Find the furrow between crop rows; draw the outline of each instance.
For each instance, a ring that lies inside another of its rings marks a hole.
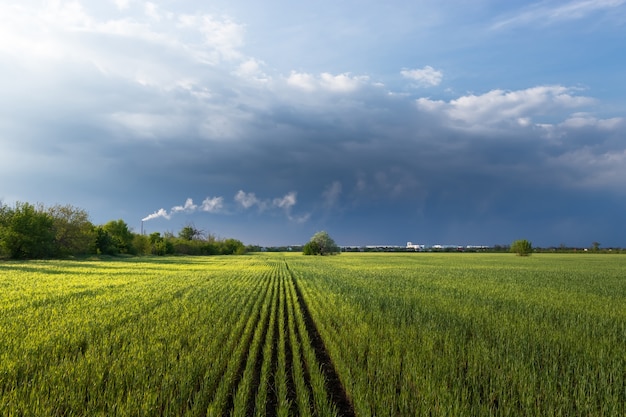
[[[280,417],[285,417],[289,416],[293,405],[295,404],[295,390],[293,386],[291,374],[291,366],[292,358],[290,342],[287,336],[287,310],[286,281],[281,273],[279,283],[278,334],[278,340],[277,369],[274,377],[277,396],[277,408],[276,415]]]
[[[346,416],[350,417],[355,415],[354,411],[328,352],[321,337],[297,282],[296,278],[285,261],[285,267],[288,273],[292,303],[295,313],[299,335],[303,349],[303,359],[310,382],[311,388],[314,394],[314,409],[318,415],[328,415],[335,413],[340,416]]]
[[[207,415],[212,416],[221,416],[233,409],[234,402],[233,393],[236,389],[245,368],[245,362],[249,353],[255,332],[262,320],[262,310],[266,312],[268,310],[263,308],[267,301],[266,299],[270,291],[271,286],[269,284],[270,278],[265,274],[261,279],[264,288],[260,291],[260,295],[255,302],[249,315],[242,315],[242,318],[248,318],[242,333],[238,344],[232,349],[225,348],[224,350],[229,357],[226,366],[226,371],[221,379],[215,396],[209,405],[207,411]],[[234,343],[238,342],[234,339]]]
[[[269,291],[262,306],[261,317],[256,329],[250,346],[245,369],[238,374],[239,381],[234,381],[238,386],[236,395],[233,399],[233,412],[230,414],[237,417],[242,417],[251,414],[254,405],[254,401],[260,377],[260,372],[262,365],[262,347],[265,340],[270,323],[271,317],[271,307],[275,292],[276,275],[272,273],[269,285]]]
[[[275,267],[273,272],[272,293],[269,319],[265,333],[263,348],[259,351],[255,366],[254,375],[251,383],[252,387],[258,387],[256,397],[250,396],[247,406],[247,415],[255,415],[260,417],[268,415],[272,416],[275,414],[276,396],[272,389],[273,385],[273,374],[276,368],[276,350],[277,338],[276,340],[278,306],[280,278]]]
[[[250,289],[243,299],[237,290],[230,290],[231,297],[227,299],[223,306],[232,307],[229,313],[221,323],[221,329],[205,348],[208,352],[212,352],[213,360],[203,374],[199,376],[196,386],[194,398],[191,402],[192,415],[204,415],[211,400],[215,395],[217,389],[227,371],[228,363],[231,353],[240,341],[251,316],[261,300],[264,281],[250,273],[244,282]],[[225,332],[224,329],[232,329]]]
[[[307,417],[312,416],[312,403],[313,391],[310,382],[309,374],[305,376],[302,351],[302,347],[296,326],[296,306],[292,294],[292,286],[287,274],[285,274],[288,305],[287,316],[288,338],[289,339],[292,353],[291,373],[296,397],[295,405],[297,406],[297,415]]]

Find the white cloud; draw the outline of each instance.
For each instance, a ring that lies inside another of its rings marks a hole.
[[[50,2],[44,7],[0,4],[0,50],[5,50],[18,57],[20,61],[47,59],[63,59],[65,64],[68,57],[80,62],[93,62],[115,74],[131,78],[138,68],[148,67],[153,70],[163,66],[163,56],[158,53],[177,54],[178,62],[168,63],[167,69],[175,74],[182,64],[188,64],[188,60],[202,64],[215,65],[221,62],[244,59],[240,49],[244,45],[245,26],[227,17],[204,14],[193,15],[178,13],[162,9],[154,3],[149,2],[143,3],[143,13],[138,14],[129,9],[131,2],[118,0],[115,5],[125,14],[121,17],[106,18],[77,1],[60,1]],[[99,40],[84,34],[106,35],[111,37]],[[114,44],[117,38],[125,38],[124,48]]]
[[[256,205],[260,205],[261,201],[258,199],[254,193],[247,193],[242,190],[239,190],[233,199],[243,207],[243,208],[248,209]]]
[[[575,95],[575,89],[556,85],[557,86],[538,86],[522,90],[508,91],[498,89],[490,91],[481,95],[466,95],[448,102],[438,101],[422,98],[417,100],[418,108],[425,111],[442,114],[456,123],[470,127],[494,127],[502,124],[524,126],[530,125],[533,116],[546,116],[555,111],[579,107],[593,103],[594,99]]]
[[[288,210],[296,204],[296,194],[295,192],[291,192],[280,198],[275,198],[273,201],[273,206],[287,210]]]
[[[201,210],[206,212],[215,213],[221,211],[223,208],[223,197],[208,197],[202,202],[201,206]]]
[[[257,205],[260,211],[264,211],[270,209],[278,209],[283,210],[288,219],[297,223],[302,223],[308,220],[311,214],[293,215],[292,212],[292,208],[297,204],[297,193],[293,191],[288,193],[282,197],[278,197],[271,200],[267,199],[262,200],[257,197],[255,193],[247,193],[240,189],[235,196],[234,199],[239,205],[245,209],[249,209]]]
[[[339,181],[335,181],[329,185],[327,189],[323,192],[322,196],[324,197],[324,207],[330,207],[334,206],[337,202],[341,194],[342,190],[342,185]]]
[[[422,87],[436,86],[440,84],[444,75],[441,71],[437,70],[430,66],[426,66],[421,69],[413,69],[411,70],[405,69],[401,71],[401,75],[404,77],[415,81],[417,86]]]
[[[293,70],[290,75],[287,79],[287,84],[294,87],[307,91],[314,91],[316,88],[316,83],[315,78],[310,74],[294,72]]]
[[[571,187],[579,187],[596,189],[600,187],[613,186],[618,193],[626,193],[626,189],[623,186],[623,182],[626,177],[626,149],[598,152],[589,147],[575,149],[562,154],[552,159],[550,163],[554,166],[555,172],[562,172],[564,168],[572,172],[577,173],[577,175],[569,179]]]
[[[306,213],[301,215],[295,216],[290,215],[288,219],[296,223],[301,224],[307,222],[310,218],[310,213]]]
[[[144,13],[151,19],[158,22],[161,21],[161,15],[159,11],[159,7],[155,4],[150,2],[146,2],[144,5]]]
[[[533,4],[514,16],[500,19],[491,28],[497,29],[520,26],[538,23],[543,25],[556,23],[560,21],[573,20],[584,18],[598,11],[608,11],[624,4],[626,0],[576,0],[563,3],[561,2],[541,2]]]
[[[310,213],[306,213],[297,215],[292,214],[292,208],[296,205],[297,201],[297,193],[293,191],[282,197],[273,199],[272,205],[276,208],[283,209],[288,219],[293,222],[301,224],[309,220],[310,216]]]
[[[444,100],[432,100],[429,98],[419,98],[415,101],[420,109],[430,112],[435,112],[446,109],[447,104]]]
[[[245,209],[248,209],[256,205],[261,209],[265,209],[269,206],[288,210],[296,204],[296,192],[291,192],[282,197],[273,198],[270,205],[269,200],[260,200],[254,192],[247,193],[242,190],[239,190],[233,199]]]
[[[309,92],[320,90],[339,93],[347,93],[355,91],[369,82],[369,77],[365,76],[352,76],[348,73],[333,75],[329,73],[322,73],[317,77],[311,74],[292,71],[290,75],[286,80],[288,85]]]
[[[175,133],[181,125],[185,124],[186,119],[183,115],[165,114],[159,114],[155,111],[152,113],[128,113],[120,112],[111,114],[106,118],[112,123],[107,127],[117,130],[114,128],[122,128],[123,131],[132,133],[135,138],[147,138],[147,139],[164,136]]]
[[[370,79],[366,76],[352,76],[348,73],[333,75],[329,73],[322,73],[320,76],[320,83],[321,87],[329,91],[338,92],[351,92],[357,90],[361,86],[368,82]]]
[[[132,0],[112,0],[119,10],[125,10],[129,8],[130,2]]]
[[[264,64],[263,62],[253,58],[249,58],[240,64],[235,72],[235,74],[242,78],[249,80],[265,83],[271,80],[269,76],[263,72],[262,67]]]
[[[182,14],[178,16],[178,22],[181,27],[202,33],[205,46],[213,48],[219,53],[219,57],[224,60],[233,60],[242,58],[242,54],[238,49],[244,45],[245,26],[235,22],[227,17],[218,18],[209,14],[196,15]]]
[[[606,119],[598,119],[586,113],[575,113],[559,125],[562,127],[576,129],[587,127],[595,127],[604,130],[614,130],[622,124],[623,118],[619,117]]]
[[[193,201],[191,198],[187,198],[183,206],[175,206],[171,209],[171,213],[176,213],[185,212],[190,213],[194,212],[197,208],[197,205],[193,203]]]

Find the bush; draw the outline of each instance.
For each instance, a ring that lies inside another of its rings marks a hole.
[[[510,249],[511,252],[516,254],[520,256],[529,256],[532,252],[532,244],[528,240],[522,239],[521,240],[517,240],[512,243]]]

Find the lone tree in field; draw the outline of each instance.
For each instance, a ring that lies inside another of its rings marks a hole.
[[[325,231],[321,231],[312,236],[309,242],[304,245],[303,250],[303,255],[323,255],[336,254],[340,253],[340,248],[336,244],[332,238]]]
[[[517,240],[512,243],[510,249],[511,252],[515,253],[520,256],[529,256],[532,252],[532,244],[528,240],[522,239],[521,240]]]

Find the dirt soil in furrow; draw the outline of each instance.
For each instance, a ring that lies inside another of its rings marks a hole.
[[[287,267],[296,292],[297,301],[302,312],[306,329],[308,333],[311,344],[315,351],[318,363],[321,365],[326,381],[326,388],[331,400],[335,405],[340,416],[345,417],[355,417],[355,412],[347,396],[345,389],[342,384],[318,330],[305,302],[301,291],[293,274]]]

